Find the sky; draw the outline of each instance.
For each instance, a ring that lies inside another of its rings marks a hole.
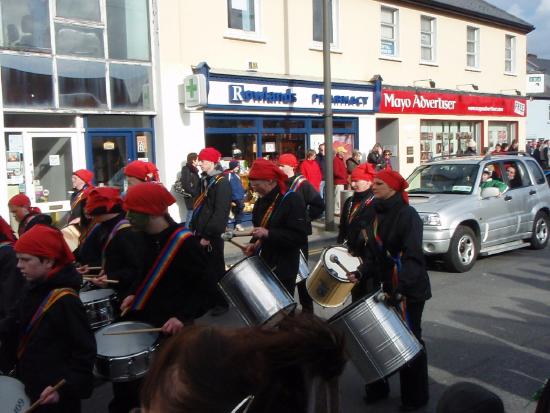
[[[527,35],[527,48],[529,53],[534,53],[540,58],[550,59],[550,0],[485,0],[488,2],[504,10],[513,15],[522,19],[535,26],[535,30]]]

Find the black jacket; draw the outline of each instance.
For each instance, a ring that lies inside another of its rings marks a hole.
[[[70,202],[71,206],[71,210],[69,214],[68,220],[67,222],[69,223],[74,220],[81,217],[86,202],[82,199],[78,199],[81,193],[86,190],[90,186],[86,185],[81,189],[73,192]]]
[[[122,297],[127,296],[131,287],[135,281],[143,277],[144,266],[143,258],[145,251],[145,241],[143,233],[134,230],[130,227],[120,228],[114,235],[109,243],[107,244],[110,235],[116,224],[124,218],[124,214],[119,214],[118,216],[100,224],[104,227],[103,254],[103,268],[109,279],[118,280],[120,284],[113,284],[113,289]]]
[[[194,212],[190,227],[200,238],[204,238],[210,240],[218,238],[225,232],[230,210],[232,197],[231,188],[230,184],[226,176],[216,170],[213,175],[203,175],[201,179],[201,193],[206,192],[204,201],[200,210]]]
[[[378,165],[382,163],[383,159],[382,155],[376,151],[372,151],[368,154],[367,158],[367,162],[376,165]]]
[[[176,317],[182,322],[190,321],[201,316],[210,308],[206,269],[207,265],[207,259],[204,249],[200,246],[198,237],[192,236],[183,242],[183,244],[177,252],[168,269],[157,285],[143,309],[132,316],[142,321],[147,322],[157,327],[161,327],[169,318]],[[146,276],[162,249],[174,231],[183,226],[175,223],[156,235],[145,234],[145,243],[146,249],[144,267]],[[139,279],[132,290],[134,294],[141,283]]]
[[[359,269],[362,274],[382,282],[385,291],[402,293],[411,302],[425,301],[431,297],[431,290],[422,247],[423,225],[422,221],[415,209],[404,202],[400,192],[385,200],[376,199],[373,203],[375,214],[378,220],[378,232],[383,244],[383,250],[380,249],[374,238],[374,219],[367,222],[362,229],[365,229],[368,239],[364,244],[362,257],[363,261]],[[395,290],[391,287],[391,277],[394,261],[386,255],[388,250],[392,257],[400,256],[401,264],[401,270],[398,275],[398,284]]]
[[[87,228],[88,233],[84,239],[82,239],[83,235],[82,233],[78,249],[74,253],[76,259],[80,264],[84,265],[84,264],[95,267],[102,266],[102,250],[103,242],[106,236],[106,227],[98,224],[96,227]]]
[[[26,392],[32,401],[37,400],[41,393],[47,386],[54,385],[62,379],[66,379],[66,384],[59,390],[60,400],[54,412],[79,412],[80,399],[89,397],[93,389],[93,366],[96,354],[96,343],[86,315],[84,307],[78,296],[64,295],[47,310],[31,336],[26,349],[16,364],[16,377],[24,383]],[[41,282],[28,282],[17,305],[7,317],[0,324],[0,336],[2,340],[14,340],[18,343],[24,335],[25,330],[38,307],[51,290],[59,288],[72,288],[77,294],[82,279],[73,266],[69,265],[62,269],[50,278]],[[15,353],[11,356],[15,361]]]
[[[311,221],[312,221],[321,217],[325,208],[324,202],[320,195],[309,181],[305,180],[298,188],[295,192],[302,197],[303,200],[306,207],[306,221],[307,235],[312,235],[312,230]],[[295,175],[287,181],[288,188],[290,188],[294,181],[302,175]]]
[[[306,212],[304,203],[301,197],[295,193],[287,193],[286,196],[279,195],[272,214],[267,226],[269,233],[268,237],[262,239],[260,256],[273,271],[281,281],[295,279],[298,271],[300,248],[307,243]],[[264,215],[279,193],[279,189],[277,185],[270,193],[257,200],[254,206],[252,217],[254,226],[259,227]],[[251,242],[256,242],[253,237]]]
[[[48,225],[52,225],[52,220],[51,216],[45,214],[39,213],[29,213],[23,218],[19,224],[18,231],[19,238],[23,233],[27,231],[35,225],[39,224]]]
[[[185,205],[188,210],[192,210],[194,202],[197,196],[200,192],[200,178],[198,173],[198,169],[193,165],[188,163],[182,167],[180,177],[181,184],[183,189],[192,196],[188,198],[185,198]]]
[[[0,247],[0,319],[5,316],[16,302],[25,284],[25,279],[17,268],[17,258],[15,253],[11,244],[5,244]]]
[[[352,255],[356,256],[360,255],[362,241],[360,231],[361,224],[364,225],[372,219],[373,215],[372,205],[373,197],[371,189],[363,192],[356,192],[346,200],[342,209],[339,226],[339,231],[337,241],[340,245],[346,241],[348,250]],[[350,216],[355,209],[355,211],[350,222]]]

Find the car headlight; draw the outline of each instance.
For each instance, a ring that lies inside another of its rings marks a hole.
[[[424,225],[431,226],[440,226],[441,224],[441,220],[439,214],[435,213],[419,213]]]

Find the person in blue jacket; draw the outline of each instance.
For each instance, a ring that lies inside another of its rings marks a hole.
[[[240,164],[238,160],[231,160],[229,163],[229,168],[223,172],[229,181],[231,188],[231,196],[232,200],[231,209],[234,216],[234,228],[238,231],[245,231],[241,224],[243,220],[245,190],[242,184],[239,174],[240,168]]]

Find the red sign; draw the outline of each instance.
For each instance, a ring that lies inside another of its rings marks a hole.
[[[526,99],[510,97],[511,98],[498,97],[476,96],[463,94],[441,93],[395,90],[383,90],[380,108],[380,113],[429,114],[461,115],[484,116],[492,116],[525,117],[527,110]]]

